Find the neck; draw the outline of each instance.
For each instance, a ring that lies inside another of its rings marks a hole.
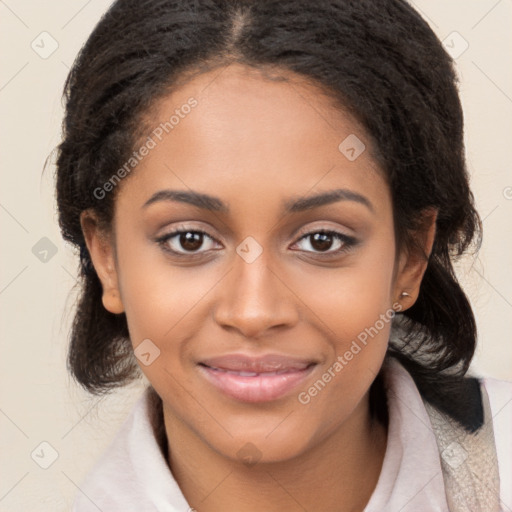
[[[368,393],[350,417],[341,426],[324,438],[321,442],[288,460],[275,462],[259,462],[253,465],[248,465],[218,453],[164,408],[165,428],[168,441],[168,463],[175,478],[189,504],[199,512],[218,512],[228,510],[238,510],[246,512],[271,512],[317,510],[325,512],[362,511],[368,502],[379,478],[386,447],[387,426],[370,418]]]

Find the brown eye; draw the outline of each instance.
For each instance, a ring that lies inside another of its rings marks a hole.
[[[354,238],[335,231],[321,230],[307,233],[298,240],[297,244],[304,241],[309,242],[304,250],[311,253],[316,254],[338,255],[346,251],[357,244],[357,240]]]
[[[329,250],[332,245],[334,238],[331,234],[325,233],[316,233],[309,236],[311,240],[311,246],[316,250],[323,252]]]
[[[188,229],[180,229],[165,235],[157,239],[157,242],[167,251],[173,254],[181,256],[201,254],[213,247],[208,247],[208,241],[212,244],[216,242],[213,238],[203,231]],[[206,250],[201,250],[206,244]]]
[[[194,232],[188,231],[190,232],[184,232],[178,235],[178,239],[179,245],[183,248],[188,251],[194,251],[199,249],[203,243],[203,237],[202,233],[198,232]]]

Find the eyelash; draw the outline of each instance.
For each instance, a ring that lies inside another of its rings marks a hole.
[[[321,228],[319,229],[310,231],[300,235],[296,243],[315,234],[324,234],[331,235],[334,239],[343,243],[342,247],[334,251],[325,252],[305,251],[325,258],[330,258],[341,255],[352,249],[358,244],[358,240],[352,237],[336,231]],[[207,233],[201,230],[195,229],[190,229],[181,227],[156,239],[156,242],[161,246],[164,251],[178,257],[186,257],[190,258],[199,257],[207,251],[199,252],[181,253],[169,248],[168,241],[177,236],[186,233],[191,233],[202,234],[216,242],[218,242]]]

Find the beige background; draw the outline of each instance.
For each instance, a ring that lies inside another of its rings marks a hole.
[[[1,75],[0,92],[2,186],[0,190],[0,223],[2,235],[2,268],[0,276],[1,340],[0,436],[1,442],[0,511],[69,511],[72,498],[84,476],[118,429],[141,390],[141,382],[104,399],[91,398],[73,384],[66,373],[65,362],[67,336],[74,296],[71,290],[75,282],[76,259],[60,239],[53,202],[52,165],[42,176],[42,168],[46,158],[59,141],[62,112],[60,95],[67,72],[79,49],[109,4],[109,0],[62,0],[50,2],[0,0]],[[478,374],[512,380],[512,32],[512,0],[417,0],[415,4],[441,39],[447,38],[454,51],[462,52],[466,40],[470,47],[457,58],[466,122],[466,144],[473,189],[484,224],[484,244],[478,259],[469,258],[458,268],[459,275],[475,309],[480,335],[480,342],[473,369]],[[57,252],[44,264],[31,250],[45,236],[55,245]],[[59,456],[45,471],[30,456],[42,463],[50,460],[52,449],[40,442],[48,442]],[[31,46],[39,44],[39,52],[51,50],[54,43],[59,47],[44,60]],[[42,49],[41,37],[47,38]]]

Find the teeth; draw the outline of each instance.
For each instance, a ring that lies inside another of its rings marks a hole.
[[[267,376],[273,376],[278,375],[289,372],[289,370],[284,370],[268,372],[263,372],[257,373],[259,372],[241,371],[236,371],[228,370],[220,368],[214,368],[215,370],[235,375],[244,377]]]

